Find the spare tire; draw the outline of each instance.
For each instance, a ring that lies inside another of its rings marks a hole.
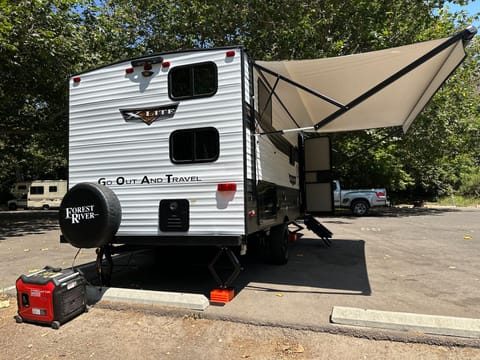
[[[109,187],[94,183],[79,183],[67,192],[61,203],[59,211],[59,222],[62,233],[65,239],[74,246],[78,248],[91,248],[100,247],[112,241],[120,225],[121,219],[121,205],[115,193]]]

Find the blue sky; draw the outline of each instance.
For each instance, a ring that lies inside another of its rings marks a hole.
[[[452,12],[458,11],[462,10],[466,11],[468,15],[472,16],[476,14],[476,13],[480,13],[480,0],[475,0],[470,2],[467,6],[461,6],[454,4],[448,4],[451,13]],[[477,27],[478,28],[480,32],[480,20],[473,21],[473,25]]]

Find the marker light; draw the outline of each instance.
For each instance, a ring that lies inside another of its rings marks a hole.
[[[226,52],[226,57],[233,57],[235,56],[235,52],[234,50],[230,50]]]
[[[232,192],[237,190],[237,186],[236,183],[225,183],[221,184],[217,184],[217,191],[219,192],[223,192],[232,191]]]
[[[74,83],[80,83],[81,79],[80,77],[74,77],[73,80]]]

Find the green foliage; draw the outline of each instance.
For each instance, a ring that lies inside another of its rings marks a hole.
[[[477,168],[474,172],[461,175],[461,184],[458,191],[459,194],[466,197],[472,197],[480,199],[480,169]]]
[[[384,1],[342,0],[338,1],[316,0],[295,1],[289,0],[181,0],[177,1],[117,0],[0,0],[0,61],[2,68],[0,82],[0,191],[18,179],[65,177],[67,130],[67,79],[69,75],[114,61],[148,53],[171,51],[183,48],[244,45],[253,59],[299,59],[350,54],[451,35],[471,20],[462,12],[453,15],[443,9],[446,2],[442,0]],[[467,181],[463,174],[471,174],[480,164],[479,136],[480,132],[479,65],[480,50],[478,36],[469,47],[469,56],[406,134],[384,139],[387,130],[368,131],[351,134],[335,134],[334,139],[336,172],[348,186],[386,186],[391,191],[407,191],[417,189],[434,194],[449,194]],[[378,142],[377,147],[367,148],[373,142]],[[360,151],[365,151],[362,156],[354,157]]]
[[[65,166],[66,120],[66,98],[67,94],[66,79],[80,61],[82,37],[77,30],[78,16],[70,11],[75,1],[59,0],[35,0],[28,1],[2,2],[0,14],[0,62],[2,66],[0,81],[0,156],[2,187],[8,187],[17,178],[34,178],[44,176],[59,176]]]

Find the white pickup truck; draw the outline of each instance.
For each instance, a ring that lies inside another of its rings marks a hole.
[[[371,207],[378,207],[382,206],[384,207],[389,205],[389,201],[387,199],[386,189],[365,189],[345,190],[341,189],[340,183],[338,180],[334,180],[332,184],[333,188],[334,203],[335,207],[350,208],[352,212],[355,216],[361,216],[366,215]]]

